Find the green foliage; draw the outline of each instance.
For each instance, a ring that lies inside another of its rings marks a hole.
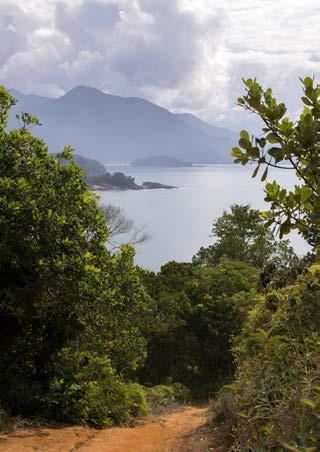
[[[126,383],[115,372],[109,359],[97,355],[89,352],[76,352],[70,349],[61,349],[53,361],[53,365],[45,369],[47,376],[45,381],[36,380],[31,368],[24,368],[20,375],[15,374],[6,393],[2,395],[3,403],[15,413],[23,413],[27,416],[33,416],[40,420],[47,419],[73,423],[88,424],[98,427],[107,427],[114,424],[128,421],[133,417],[146,415],[149,411],[146,391],[139,385],[135,383]]]
[[[148,393],[147,389],[137,383],[125,383],[125,389],[127,404],[128,408],[127,408],[130,418],[135,417],[140,417],[148,415],[151,411],[151,406],[150,408],[148,397]]]
[[[118,422],[128,415],[125,394],[125,386],[114,373],[109,360],[95,356],[86,352],[75,352],[69,349],[64,349],[59,354],[51,371],[52,377],[49,381],[49,392],[39,399],[41,405],[39,411],[45,413],[45,417],[77,423],[89,423],[98,426],[109,426],[114,422]]]
[[[221,395],[215,408],[218,419],[226,419],[234,433],[240,448],[244,450],[279,450],[284,449],[301,451],[314,447],[317,451],[320,445],[319,420],[319,365],[320,341],[319,334],[320,322],[318,313],[320,280],[319,263],[310,268],[308,272],[300,277],[295,285],[269,293],[257,300],[256,306],[250,311],[241,336],[234,349],[238,366],[235,383],[224,390],[230,392],[227,406],[225,402],[225,394]]]
[[[312,246],[316,246],[320,243],[319,239],[320,209],[320,197],[318,188],[319,170],[319,155],[320,108],[319,104],[320,88],[311,77],[307,77],[302,80],[304,94],[302,98],[303,110],[297,122],[293,121],[285,116],[286,106],[275,99],[270,88],[265,90],[253,79],[244,80],[246,95],[238,99],[238,104],[259,116],[264,123],[263,136],[259,138],[251,136],[245,130],[240,133],[239,147],[233,149],[232,154],[235,158],[235,162],[244,165],[251,163],[257,164],[253,177],[257,175],[260,167],[265,167],[261,180],[266,180],[269,167],[291,169],[295,172],[300,184],[289,190],[281,187],[276,181],[265,185],[266,201],[270,203],[271,208],[269,212],[265,212],[264,216],[269,225],[273,224],[279,227],[281,237],[294,229],[298,230]]]
[[[158,385],[147,389],[148,401],[150,405],[152,412],[154,413],[163,411],[164,409],[168,409],[168,407],[173,406],[178,403],[183,403],[187,402],[190,398],[190,392],[183,384],[178,383],[171,385]]]
[[[9,115],[10,108],[16,104],[16,101],[5,88],[1,84],[0,86],[0,100],[1,98],[0,107],[0,133],[4,133],[3,132],[7,126]]]
[[[69,349],[61,351],[55,364],[54,378],[50,381],[50,392],[41,401],[44,405],[44,409],[48,410],[46,417],[61,420],[78,423],[87,423],[98,426],[108,426],[141,415],[145,415],[149,411],[145,390],[136,383],[124,383],[115,373],[110,364],[109,360],[95,356],[91,353],[75,353]]]
[[[311,254],[300,261],[294,261],[280,272],[270,263],[262,270],[261,281],[264,290],[251,305],[240,335],[234,342],[233,351],[237,368],[234,384],[226,386],[217,399],[214,409],[215,422],[227,424],[235,440],[233,447],[242,450],[289,450],[299,452],[320,450],[320,431],[319,427],[320,405],[319,389],[320,367],[319,309],[320,267],[316,254]],[[319,89],[309,77],[303,81],[305,96],[301,99],[307,105],[296,124],[283,117],[287,108],[275,100],[270,89],[264,91],[254,79],[245,81],[247,94],[238,100],[239,104],[259,115],[265,124],[264,130],[265,136],[259,139],[252,137],[245,131],[241,132],[239,143],[240,147],[232,150],[237,162],[244,164],[251,162],[259,163],[252,176],[257,176],[260,165],[267,166],[261,180],[266,180],[269,165],[278,168],[287,165],[294,169],[300,183],[291,192],[281,188],[277,182],[269,183],[266,187],[267,201],[271,203],[271,210],[263,215],[268,225],[275,224],[279,226],[281,236],[296,228],[312,246],[319,245],[319,230],[317,219],[319,212],[318,164],[319,144]]]
[[[107,258],[104,245],[107,238],[107,232],[95,200],[87,191],[81,179],[81,170],[74,164],[62,166],[57,159],[48,155],[46,147],[40,139],[33,137],[26,128],[6,132],[2,131],[0,138],[0,227],[1,231],[0,254],[0,296],[1,310],[0,347],[2,369],[11,368],[11,362],[32,355],[48,355],[83,328],[78,313],[84,300],[90,302],[90,292],[87,288],[101,271],[102,260]],[[70,150],[66,148],[61,156],[66,159],[70,159]]]
[[[145,342],[141,334],[141,327],[149,300],[140,280],[138,272],[134,264],[134,251],[129,245],[121,247],[121,252],[111,256],[111,260],[106,265],[102,281],[101,292],[97,293],[97,283],[89,287],[96,295],[96,299],[92,302],[90,310],[81,313],[86,323],[86,330],[81,335],[76,345],[83,343],[85,349],[103,356],[108,356],[114,369],[123,377],[129,377],[134,370],[143,363],[146,355]],[[101,274],[98,279],[101,281]]]
[[[320,267],[315,255],[298,261],[287,241],[277,242],[257,211],[247,206],[234,205],[214,223],[212,231],[217,240],[213,246],[200,250],[192,263],[169,262],[157,273],[135,268],[133,248],[125,245],[113,254],[107,250],[108,228],[96,198],[86,188],[82,171],[73,160],[70,147],[51,157],[44,143],[29,132],[28,125],[39,125],[38,119],[23,112],[19,117],[22,127],[6,132],[8,113],[15,100],[0,86],[0,403],[5,410],[0,412],[0,427],[7,422],[7,413],[92,425],[102,427],[126,421],[189,399],[190,395],[201,397],[214,393],[225,383],[235,382],[222,391],[216,404],[216,421],[227,423],[241,450],[318,450],[320,446],[319,419],[320,414],[319,309]],[[270,90],[264,92],[255,81],[246,81],[247,95],[239,103],[257,112],[265,122],[266,138],[252,139],[246,131],[241,132],[240,149],[233,150],[238,162],[258,161],[258,165],[277,166],[281,160],[290,161],[302,183],[290,194],[274,183],[267,187],[267,200],[271,202],[271,212],[265,215],[270,224],[279,222],[282,234],[295,227],[315,246],[318,238],[316,215],[318,194],[308,185],[317,183],[317,170],[314,165],[318,150],[315,136],[318,93],[311,82],[305,79],[306,102],[312,102],[311,111],[295,125],[284,119],[285,107],[275,101]],[[119,185],[128,182],[121,173],[111,176]],[[288,216],[295,214],[302,221],[294,223]]]
[[[108,232],[104,217],[94,196],[87,189],[82,177],[84,173],[73,160],[70,147],[51,157],[44,142],[30,133],[27,126],[40,124],[36,118],[23,112],[19,117],[23,127],[6,132],[9,109],[14,101],[2,86],[0,92],[0,356],[0,402],[12,412],[78,422],[89,422],[96,425],[105,425],[125,419],[143,409],[144,401],[136,386],[128,386],[124,381],[145,359],[145,342],[138,329],[148,300],[133,262],[134,251],[127,245],[118,252],[111,254],[106,247]]]
[[[202,396],[214,391],[225,378],[231,375],[233,368],[233,361],[230,349],[230,341],[232,336],[240,332],[245,304],[239,293],[249,294],[256,289],[258,278],[258,270],[242,262],[222,260],[217,266],[209,268],[196,267],[191,264],[171,262],[162,267],[158,274],[142,271],[142,278],[152,300],[149,313],[145,320],[144,334],[146,339],[148,352],[145,364],[139,373],[144,384],[165,384],[169,378],[189,386],[195,395]]]
[[[242,261],[259,268],[263,268],[268,262],[272,261],[278,267],[284,267],[288,266],[290,262],[296,258],[292,248],[287,241],[276,241],[270,229],[266,227],[259,211],[251,208],[247,205],[238,205],[236,204],[231,206],[230,212],[225,211],[213,224],[212,233],[216,239],[216,243],[206,248],[202,247],[193,259],[194,263],[200,265],[214,265],[218,263],[220,259],[224,257],[233,260]]]

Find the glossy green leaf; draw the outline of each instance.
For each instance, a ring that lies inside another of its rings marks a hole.
[[[257,176],[260,166],[259,164],[255,169],[252,175],[252,178],[255,178]]]
[[[265,181],[268,175],[268,168],[267,166],[261,178],[261,181]]]

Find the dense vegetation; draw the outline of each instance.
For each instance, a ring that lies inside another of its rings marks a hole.
[[[169,262],[157,273],[136,267],[133,262],[134,252],[130,246],[108,247],[113,234],[128,226],[114,209],[99,207],[96,197],[88,191],[81,171],[67,147],[58,155],[50,156],[44,143],[29,132],[29,126],[37,123],[37,117],[21,114],[22,128],[6,132],[9,109],[15,102],[4,88],[0,89],[0,409],[14,415],[106,426],[124,421],[176,401],[216,395],[213,418],[215,431],[227,433],[226,449],[257,451],[272,450],[315,451],[320,449],[320,362],[319,313],[320,265],[318,261],[319,231],[319,176],[320,88],[308,77],[303,81],[305,94],[302,99],[306,106],[296,124],[285,117],[286,107],[275,100],[270,89],[265,91],[253,80],[245,81],[247,93],[238,103],[259,115],[264,122],[263,135],[256,139],[243,130],[238,148],[232,150],[237,163],[257,162],[253,177],[265,165],[262,180],[266,180],[269,166],[293,168],[299,183],[291,190],[284,189],[276,182],[266,184],[266,201],[270,203],[270,210],[261,214],[248,206],[234,205],[212,224],[213,245],[199,250],[190,263]],[[286,240],[276,240],[271,225],[278,227],[281,236],[296,228],[313,248],[307,257],[299,260]]]
[[[286,109],[285,105],[276,101],[270,89],[265,91],[255,80],[245,80],[247,94],[239,100],[239,104],[258,114],[264,123],[264,137],[256,138],[243,131],[239,142],[240,148],[234,148],[233,153],[239,163],[246,164],[251,161],[259,163],[252,176],[256,176],[260,166],[266,166],[261,180],[266,179],[269,166],[291,168],[295,171],[298,183],[291,191],[284,189],[276,182],[266,184],[266,201],[270,202],[271,210],[263,214],[269,224],[277,224],[282,235],[295,228],[313,247],[313,253],[299,265],[299,272],[289,273],[279,289],[270,278],[261,294],[257,296],[248,313],[240,335],[234,342],[233,351],[237,367],[234,383],[221,392],[215,405],[215,423],[227,425],[237,450],[266,450],[317,451],[320,447],[319,417],[320,413],[320,345],[319,336],[320,268],[318,260],[319,228],[319,173],[320,89],[310,77],[302,80],[304,88],[304,110],[296,123],[285,117]]]
[[[246,263],[224,259],[215,267],[200,268],[188,263],[171,262],[163,266],[158,274],[146,270],[142,270],[142,280],[152,300],[149,306],[149,315],[143,331],[147,342],[147,359],[140,372],[141,381],[146,384],[163,384],[171,380],[181,382],[191,389],[193,394],[198,397],[214,393],[224,379],[230,377],[234,367],[229,345],[232,335],[240,333],[244,305],[255,290],[258,280],[258,270]]]
[[[139,330],[146,295],[133,262],[133,250],[129,247],[121,249],[117,254],[110,254],[105,245],[108,235],[105,219],[93,195],[89,193],[82,178],[82,171],[73,161],[67,147],[59,156],[50,156],[44,143],[28,131],[28,126],[37,123],[36,118],[26,114],[21,114],[22,128],[6,132],[9,109],[15,102],[5,89],[0,88],[0,291],[0,404],[12,413],[56,419],[105,425],[129,416],[135,409],[136,386],[124,384],[124,379],[143,361],[145,354],[145,342]],[[60,159],[69,160],[68,164],[61,164]]]
[[[110,229],[106,211],[99,207],[97,200],[87,189],[83,172],[76,163],[69,148],[65,148],[60,154],[50,155],[44,142],[30,133],[30,127],[38,124],[37,118],[26,113],[20,115],[21,127],[10,131],[6,129],[9,112],[14,100],[2,86],[0,93],[0,226],[1,230],[0,255],[0,354],[0,407],[11,414],[62,421],[108,425],[126,420],[133,416],[146,413],[156,400],[160,405],[166,400],[185,399],[189,392],[180,382],[194,389],[198,374],[202,384],[217,387],[216,382],[211,383],[212,378],[221,380],[221,373],[231,372],[233,367],[229,350],[229,338],[234,328],[238,328],[238,320],[233,320],[231,302],[224,306],[223,297],[240,290],[249,291],[256,283],[257,271],[249,266],[240,276],[239,270],[243,265],[222,263],[211,273],[193,269],[193,281],[185,279],[184,264],[169,264],[164,268],[163,293],[160,283],[158,293],[152,290],[152,279],[162,279],[162,274],[157,275],[136,268],[133,262],[134,251],[129,245],[110,252],[107,246]],[[174,342],[180,340],[173,324],[175,317],[185,332],[189,325],[194,324],[186,357],[182,357],[183,350],[178,343],[176,358],[181,359],[181,366],[168,367],[161,373],[153,366],[161,347],[161,332],[168,330]],[[190,316],[184,310],[185,302],[171,285],[180,272]],[[223,338],[218,337],[223,328],[224,310],[230,318],[230,327]],[[227,291],[219,289],[219,284],[234,275],[234,286]],[[204,363],[192,354],[206,343],[206,349],[203,353]],[[172,311],[164,323],[160,311],[171,305]],[[217,349],[217,358],[209,356],[211,343]],[[226,351],[222,371],[218,367],[218,360]],[[218,310],[217,316],[208,301],[213,298]],[[215,328],[206,340],[205,333],[211,329],[210,322],[215,322]],[[202,291],[208,300],[202,307]],[[198,320],[204,324],[197,328]]]

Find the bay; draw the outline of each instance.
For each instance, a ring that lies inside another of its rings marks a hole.
[[[253,207],[263,210],[267,208],[268,204],[264,202],[263,183],[257,178],[250,178],[254,167],[246,167],[230,165],[215,165],[202,167],[198,166],[183,168],[141,168],[128,166],[106,167],[109,172],[121,171],[128,175],[133,176],[138,184],[147,181],[158,182],[179,187],[171,190],[111,191],[99,192],[101,203],[109,203],[122,208],[127,216],[135,220],[137,227],[144,227],[147,232],[151,234],[149,241],[136,246],[136,263],[140,266],[154,270],[158,270],[162,265],[171,260],[182,262],[190,261],[199,248],[213,243],[214,239],[210,236],[212,222],[234,203],[243,204],[249,204]],[[298,182],[294,173],[288,170],[275,170],[267,179],[271,181],[275,178],[281,185],[289,187]],[[291,234],[290,239],[297,253],[302,256],[309,248],[301,237],[296,234]]]

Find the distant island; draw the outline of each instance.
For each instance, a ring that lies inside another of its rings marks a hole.
[[[84,170],[84,179],[88,188],[91,190],[133,190],[156,189],[173,189],[177,187],[156,182],[149,182],[151,181],[144,182],[140,185],[136,184],[135,179],[120,172],[111,173],[107,172],[105,166],[96,160],[90,159],[77,154],[73,154],[74,161]],[[67,163],[67,160],[62,160],[63,165]]]
[[[86,183],[89,189],[94,190],[132,190],[155,189],[172,189],[178,187],[163,184],[155,182],[145,182],[141,185],[136,184],[134,177],[128,176],[121,172],[117,172],[113,174],[105,172],[105,174],[86,177]]]
[[[191,162],[187,162],[174,157],[166,156],[149,156],[151,157],[140,158],[135,160],[131,163],[132,166],[136,166],[143,167],[141,166],[156,167],[191,167],[192,163]]]
[[[85,177],[90,177],[98,175],[103,175],[106,173],[106,169],[104,165],[98,161],[93,159],[90,159],[81,155],[77,154],[73,154],[73,159],[81,168],[85,173]],[[62,159],[61,162],[62,164],[66,164],[70,161]],[[57,154],[52,154],[53,156],[57,156]]]
[[[74,159],[78,164],[85,172],[87,176],[102,175],[106,173],[106,169],[104,165],[98,161],[96,160],[87,158],[77,154],[73,154]]]

